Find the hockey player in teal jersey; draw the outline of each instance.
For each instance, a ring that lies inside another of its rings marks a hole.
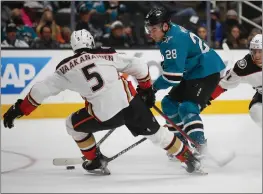
[[[205,107],[209,101],[210,97],[220,80],[220,72],[226,68],[223,62],[216,52],[212,49],[195,34],[178,25],[171,23],[169,14],[164,8],[153,8],[147,15],[145,19],[145,27],[146,31],[157,44],[159,47],[164,60],[162,64],[163,72],[161,76],[154,82],[153,86],[156,91],[172,87],[168,95],[163,98],[161,102],[163,112],[176,124],[180,127],[196,142],[201,145],[206,145],[206,140],[204,133],[203,123],[200,116],[200,113]],[[173,130],[178,137],[182,138],[181,134],[167,124],[170,130]]]

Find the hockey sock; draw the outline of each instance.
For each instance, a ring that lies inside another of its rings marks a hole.
[[[197,143],[200,144],[205,144],[205,140],[206,142],[204,135],[203,124],[201,119],[199,115],[197,114],[189,114],[184,120],[184,127],[183,129],[186,134],[190,136],[189,137]]]
[[[180,132],[175,129],[171,124],[167,123],[166,124],[165,126],[168,127],[169,131],[173,132],[175,135],[180,134]],[[181,129],[183,129],[184,125],[183,126],[183,122],[178,122],[180,123],[175,122],[172,120],[175,124],[177,126]]]
[[[184,145],[184,146],[181,152],[179,152],[176,156],[176,158],[182,162],[184,162],[188,159],[187,155],[188,156],[187,154],[192,155],[192,154],[188,147]]]
[[[86,158],[86,159],[90,160],[94,160],[96,157],[96,144],[95,139],[92,133],[88,133],[86,137],[81,140],[75,140],[80,149],[82,153]]]
[[[178,137],[182,142],[183,140],[183,143],[187,143],[186,139],[185,139],[181,133],[175,129],[172,125],[167,123],[168,124],[164,125],[164,127],[168,127],[168,130],[174,133],[174,135]],[[177,126],[181,129],[183,129],[183,122],[179,122],[181,123],[176,123],[176,127]]]
[[[179,103],[172,100],[170,96],[165,96],[162,101],[161,103],[164,114],[168,116],[168,118],[172,120],[180,129],[183,129],[183,122],[178,111],[179,105]],[[168,127],[169,131],[173,132],[176,136],[182,140],[184,140],[184,139],[179,131],[178,131],[168,122],[167,121],[165,127]]]
[[[186,161],[185,160],[183,156],[184,153],[188,150],[189,150],[180,139],[175,136],[174,137],[171,143],[165,148],[164,149],[168,151],[166,152],[170,155],[173,155],[174,156],[182,162]]]

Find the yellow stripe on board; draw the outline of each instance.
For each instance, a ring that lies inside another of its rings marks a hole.
[[[21,117],[24,118],[28,119],[37,118],[35,119],[44,118],[65,118],[72,113],[84,107],[84,103],[80,103],[76,104],[43,104],[38,107],[33,113],[28,116]],[[250,101],[251,100],[216,100],[218,101],[213,101],[212,104],[203,111],[202,114],[244,114],[248,113],[248,108]],[[6,112],[11,105],[1,105],[1,117]],[[155,114],[153,115],[158,115],[158,113],[154,110],[151,111]],[[155,104],[160,108],[160,101]]]

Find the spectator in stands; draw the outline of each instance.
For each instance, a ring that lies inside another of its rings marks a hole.
[[[119,1],[118,14],[118,20],[122,22],[123,24],[127,29],[127,30],[131,29],[131,33],[133,34],[133,38],[136,43],[136,45],[141,46],[145,46],[147,39],[146,34],[145,36],[144,19],[144,14],[141,10],[141,8],[138,3],[140,2],[138,1],[121,1],[120,3]]]
[[[222,26],[219,20],[220,15],[219,14],[219,10],[217,7],[216,9],[212,9],[210,12],[211,16],[211,33],[212,37],[211,40],[212,40],[214,44],[213,45],[214,48],[220,48],[222,44],[223,39],[223,35]]]
[[[45,10],[49,10],[53,12],[53,13],[65,11],[67,12],[70,7],[71,1],[43,1],[43,5]]]
[[[106,22],[110,23],[116,20],[117,18],[119,5],[119,1],[86,1],[82,3],[85,4],[86,9],[90,11],[93,10],[94,10],[96,14],[94,14],[94,20],[99,20],[95,23],[101,23],[103,26],[105,22],[105,18],[107,20]],[[103,20],[100,20],[104,18],[104,22]]]
[[[199,28],[198,26],[197,33],[197,34],[202,40],[207,41],[207,30],[204,26],[200,26]]]
[[[37,36],[37,35],[33,29],[33,28],[26,26],[25,26],[23,21],[22,18],[21,10],[19,9],[13,9],[12,12],[11,18],[14,23],[16,24],[17,28],[17,35],[18,39],[24,40],[29,46],[32,42]]]
[[[1,2],[1,7],[2,5],[1,10],[1,43],[5,38],[5,28],[7,24],[10,20],[11,16],[11,10],[8,6]]]
[[[89,31],[94,35],[96,35],[92,33],[92,24],[90,24],[90,21],[92,14],[96,12],[95,10],[90,10],[86,7],[85,3],[82,3],[78,5],[77,10],[79,14],[79,19],[80,19],[77,24],[75,30],[78,30],[85,29]]]
[[[88,10],[91,11],[95,11],[92,15],[90,22],[93,26],[96,29],[100,29],[104,34],[110,32],[110,24],[115,21],[116,21],[118,16],[118,12],[119,2],[117,1],[110,1],[106,2],[102,1],[86,1],[85,4]]]
[[[119,21],[116,21],[111,24],[111,30],[110,34],[106,34],[104,37],[103,42],[103,46],[110,46],[118,48],[124,47],[129,48],[132,46],[132,42],[129,36],[128,37],[125,33],[123,24]]]
[[[33,42],[31,46],[32,48],[41,49],[55,49],[59,48],[59,47],[58,43],[54,40],[52,38],[52,30],[50,26],[49,25],[45,25],[40,28],[40,38],[37,39]]]
[[[17,39],[17,37],[16,30],[17,32],[16,25],[13,23],[9,23],[8,25],[7,23],[6,29],[7,37],[6,35],[6,40],[3,41],[1,45],[1,47],[15,47],[19,48],[18,47],[22,48],[22,47],[26,48],[30,46],[25,42],[25,41]]]
[[[114,11],[115,18],[112,18],[111,23],[112,23],[117,20],[118,20],[122,23],[124,27],[124,31],[126,35],[130,37],[130,38],[134,43],[134,33],[135,33],[133,29],[134,29],[134,18],[136,21],[137,17],[132,15],[133,14],[128,13],[128,10],[125,4],[122,3],[124,2],[114,1],[105,2],[107,1],[103,2],[105,3],[106,7],[109,6],[109,11],[110,9],[112,14]]]
[[[66,27],[63,27],[61,31],[61,34],[64,41],[65,42],[59,45],[61,49],[62,48],[71,48],[70,41],[71,32],[70,28]]]
[[[60,43],[63,43],[63,40],[61,35],[60,26],[57,25],[53,17],[53,13],[51,11],[47,10],[42,14],[42,15],[39,25],[37,27],[36,31],[39,36],[40,34],[40,29],[44,26],[49,26],[51,28],[52,32],[52,36],[51,36],[53,40],[55,40]]]
[[[248,43],[249,43],[255,35],[260,34],[262,34],[262,31],[261,30],[257,28],[253,28],[248,37],[248,41],[247,39]]]
[[[42,8],[44,8],[42,4],[36,1],[26,1],[24,4],[24,8],[21,9],[21,11],[22,19],[25,25],[30,27],[35,28],[37,24],[37,12],[44,9]]]
[[[1,28],[4,28],[7,24],[8,23],[9,23],[11,16],[11,9],[6,5],[2,4],[1,7],[2,5],[1,10]]]
[[[197,14],[193,7],[189,7],[189,5],[185,5],[185,3],[184,2],[176,1],[156,1],[157,6],[161,6],[167,9],[170,13],[176,17],[187,17],[196,16]]]
[[[118,1],[87,1],[85,2],[89,10],[96,10],[96,12],[95,16],[103,16],[103,15],[107,18],[109,23],[116,20],[117,19],[119,3]]]
[[[78,30],[85,29],[89,31],[90,31],[93,36],[95,40],[96,46],[100,46],[101,44],[101,40],[103,36],[105,30],[99,27],[95,27],[94,24],[96,22],[92,22],[91,20],[94,15],[95,14],[97,13],[95,9],[89,9],[87,5],[84,3],[80,3],[77,8],[77,10],[79,14],[80,19],[77,24],[75,30]],[[100,24],[99,26],[101,26]]]
[[[247,36],[247,32],[245,28],[239,23],[238,18],[237,12],[234,10],[228,10],[226,15],[226,19],[224,23],[223,24],[223,32],[224,32],[223,36],[226,37],[227,37],[228,33],[229,35],[233,26],[238,26],[238,27],[240,30],[241,36]]]
[[[243,49],[247,48],[247,43],[245,39],[241,37],[241,33],[239,27],[240,26],[233,26],[230,31],[230,34],[228,35],[226,40],[225,41],[229,47],[229,48],[234,49]]]

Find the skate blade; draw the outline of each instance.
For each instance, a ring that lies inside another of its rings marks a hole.
[[[204,171],[203,170],[202,166],[199,167],[201,168],[196,169],[192,172],[188,172],[188,174],[193,175],[203,175],[201,176],[205,175],[208,175],[208,173]],[[187,172],[187,165],[185,163],[181,163],[181,167],[185,169]]]
[[[179,160],[175,157],[172,156],[168,156],[168,160],[174,162],[180,162],[180,160]]]
[[[108,168],[102,168],[93,170],[88,170],[86,171],[92,174],[104,176],[106,175],[110,175],[111,173]]]
[[[195,172],[193,172],[189,174],[199,175],[203,175],[201,176],[208,175],[208,173],[200,169],[198,170],[193,171]]]

